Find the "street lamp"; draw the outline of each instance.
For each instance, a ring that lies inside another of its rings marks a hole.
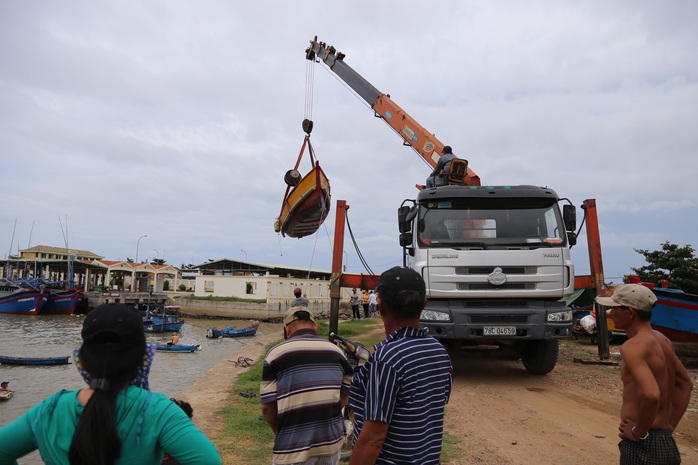
[[[134,266],[132,272],[131,288],[131,292],[135,292],[136,285],[135,287],[136,268],[138,264],[138,258],[139,244],[141,239],[147,237],[147,235],[140,236],[137,242],[137,246],[135,259]]]
[[[245,255],[245,260],[247,260],[247,253],[246,251],[241,249],[241,250]]]

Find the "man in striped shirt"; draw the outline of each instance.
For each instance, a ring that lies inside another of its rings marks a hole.
[[[444,410],[451,393],[453,371],[449,356],[441,344],[420,327],[420,315],[426,303],[425,283],[419,274],[412,269],[396,267],[383,273],[377,286],[378,308],[385,327],[386,339],[376,345],[374,355],[354,373],[350,394],[350,404],[355,413],[354,446],[349,465],[397,464],[412,464],[427,465],[440,463],[443,433]]]
[[[287,339],[270,350],[264,361],[260,393],[263,416],[275,434],[273,450],[273,465],[279,465],[334,465],[338,464],[345,431],[341,410],[347,403],[352,370],[341,349],[318,335],[315,320],[307,307],[292,307],[284,317],[284,328]]]

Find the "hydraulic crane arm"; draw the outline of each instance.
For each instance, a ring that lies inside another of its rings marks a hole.
[[[381,118],[403,138],[404,144],[413,148],[430,166],[435,167],[441,155],[444,144],[428,131],[391,99],[389,95],[381,92],[343,61],[345,55],[334,48],[318,41],[316,36],[310,43],[309,47],[306,51],[306,59],[316,61],[322,61],[353,90],[371,106],[377,116]],[[480,185],[479,177],[468,167],[465,181],[465,185]]]

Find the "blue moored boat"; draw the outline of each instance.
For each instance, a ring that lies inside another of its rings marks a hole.
[[[179,344],[170,344],[172,345],[164,344],[157,344],[155,349],[159,351],[182,352],[192,352],[200,350],[201,346],[198,344],[193,345]]]
[[[650,322],[653,328],[667,336],[672,342],[689,343],[698,343],[698,295],[690,294],[675,290],[655,287],[653,290],[658,300],[652,312],[652,316]]]
[[[248,327],[236,329],[232,329],[226,328],[222,330],[217,329],[213,328],[208,328],[206,336],[208,338],[232,338],[239,337],[254,336],[260,324],[258,322]]]
[[[144,331],[148,333],[176,332],[181,330],[185,320],[181,320],[171,321],[165,321],[159,322],[153,321],[153,323],[148,326],[144,326]]]
[[[13,365],[43,366],[50,365],[61,365],[69,363],[69,356],[38,357],[24,357],[4,356],[0,356],[0,364]]]
[[[31,315],[38,314],[48,301],[48,292],[41,288],[22,287],[14,284],[5,284],[0,287],[0,313]]]

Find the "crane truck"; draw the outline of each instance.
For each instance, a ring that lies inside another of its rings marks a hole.
[[[548,374],[554,367],[558,359],[559,339],[571,336],[572,310],[561,300],[574,292],[574,268],[570,256],[570,247],[576,243],[576,209],[570,202],[560,198],[553,189],[539,186],[484,186],[465,160],[459,159],[458,169],[453,160],[448,185],[430,188],[419,187],[417,198],[405,200],[398,209],[399,242],[403,250],[403,264],[418,271],[426,282],[427,302],[419,323],[432,335],[454,351],[465,346],[499,348],[508,358],[521,359],[526,370],[534,374]],[[431,166],[435,168],[445,145],[393,101],[388,94],[382,93],[344,62],[345,55],[314,37],[306,51],[306,59],[323,63],[371,106],[376,116],[382,119]]]

